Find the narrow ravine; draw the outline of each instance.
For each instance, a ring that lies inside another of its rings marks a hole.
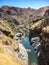
[[[29,64],[30,65],[37,65],[37,58],[35,52],[33,48],[30,44],[29,39],[29,37],[25,37],[25,38],[22,42],[23,45],[26,49],[28,53],[28,57],[29,61],[28,60]]]

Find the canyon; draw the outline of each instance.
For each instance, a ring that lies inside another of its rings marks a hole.
[[[3,65],[12,65],[10,64],[15,65],[29,65],[29,57],[28,53],[29,54],[28,52],[34,52],[33,51],[31,51],[32,49],[33,48],[34,50],[35,56],[36,54],[37,59],[37,63],[31,63],[31,65],[49,65],[49,6],[43,7],[39,9],[33,9],[29,7],[30,8],[23,8],[15,7],[7,6],[3,6],[1,7],[0,8],[0,58],[1,58],[0,62],[1,60],[0,64]],[[26,39],[26,35],[28,37],[30,42],[24,43],[26,41],[24,41],[22,44],[23,39],[24,40]],[[23,45],[25,44],[25,45],[27,44],[28,43],[30,49],[31,49],[30,51],[29,49],[28,51],[28,47],[27,49],[26,46]],[[31,55],[30,56],[33,58]]]

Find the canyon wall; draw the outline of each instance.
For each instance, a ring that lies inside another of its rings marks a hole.
[[[29,37],[30,37],[30,43],[33,47],[37,56],[38,62],[39,65],[49,65],[49,17],[47,17],[43,19],[39,21],[38,21],[31,26]],[[39,38],[38,44],[37,45],[37,40],[38,40],[37,37]],[[36,41],[35,43],[33,42]],[[34,39],[35,37],[36,39]],[[40,41],[40,45],[39,43]]]

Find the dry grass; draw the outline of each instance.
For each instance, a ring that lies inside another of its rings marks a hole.
[[[49,26],[47,26],[43,28],[42,31],[48,33],[49,33]]]
[[[22,61],[16,59],[14,55],[15,53],[14,49],[18,49],[18,42],[14,39],[13,39],[10,37],[6,35],[4,31],[6,31],[6,33],[11,32],[11,35],[13,33],[9,25],[6,21],[0,20],[0,65],[22,65]],[[12,52],[12,53],[11,54],[11,52]]]
[[[31,29],[33,29],[37,27],[40,27],[41,23],[42,23],[41,20],[37,22],[32,25],[31,24]]]
[[[4,51],[4,48],[2,44],[2,41],[0,39],[0,44],[1,42],[0,47],[0,65],[22,65],[20,61],[16,60],[13,56],[7,53],[5,49]]]

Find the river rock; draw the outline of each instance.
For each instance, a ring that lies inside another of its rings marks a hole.
[[[24,46],[20,43],[19,44],[19,55],[24,65],[28,65],[28,55],[27,51]]]

